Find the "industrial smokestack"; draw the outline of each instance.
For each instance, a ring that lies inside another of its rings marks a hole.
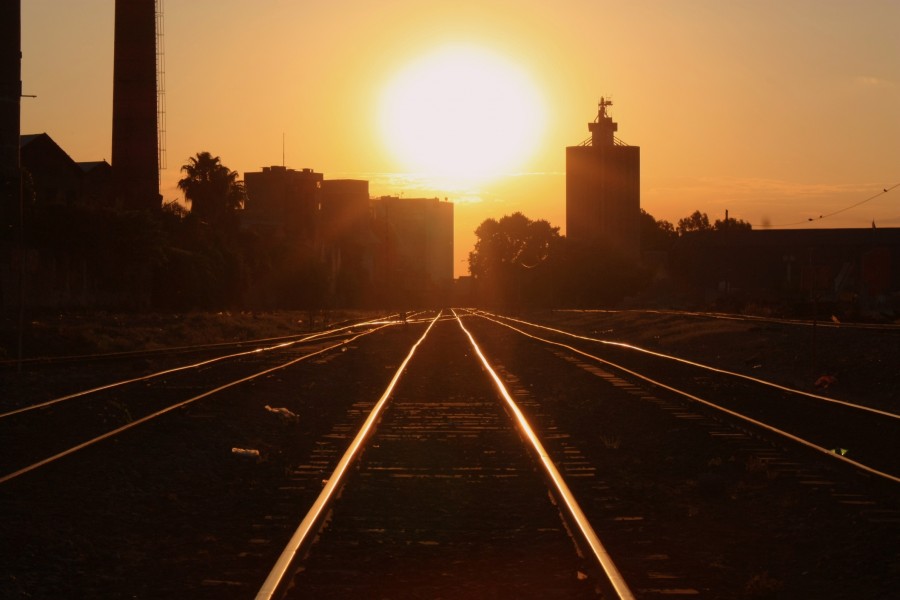
[[[117,206],[130,210],[151,210],[160,208],[159,177],[157,91],[156,0],[115,0],[112,160],[114,190]]]

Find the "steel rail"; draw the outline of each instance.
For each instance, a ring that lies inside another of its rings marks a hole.
[[[893,323],[883,323],[837,322],[829,320],[813,320],[795,319],[713,312],[684,311],[672,310],[636,309],[613,310],[607,309],[558,309],[558,312],[565,312],[593,314],[642,313],[659,315],[686,316],[711,319],[769,323],[810,327],[843,328],[849,328],[882,331],[900,331],[900,325]]]
[[[274,367],[269,368],[249,376],[225,384],[183,401],[174,404],[96,437],[4,476],[0,477],[0,484],[4,483],[100,442],[177,409],[230,388],[285,368],[318,355],[346,345],[362,337],[389,326],[383,325],[376,328],[317,351],[307,354]]]
[[[31,364],[53,365],[59,363],[66,363],[152,356],[159,354],[170,354],[195,352],[225,348],[236,348],[252,344],[285,340],[298,337],[303,334],[293,334],[289,335],[240,341],[221,342],[204,344],[177,346],[170,346],[154,349],[140,349],[90,354],[70,354],[55,356],[39,356],[17,360],[8,360],[0,361],[0,365],[6,366],[20,362],[24,365]]]
[[[530,334],[507,323],[487,317],[483,314],[473,313],[475,315],[508,328],[532,339],[548,344],[560,347],[638,378],[660,388],[667,390],[749,423],[770,432],[781,436],[801,445],[858,469],[896,483],[900,483],[900,477],[883,472],[848,458],[804,439],[743,414],[726,408],[682,390],[671,386],[632,370],[569,345]]]
[[[399,367],[357,434],[345,452],[317,498],[290,539],[256,595],[254,600],[271,600],[282,584],[285,576],[297,553],[320,520],[334,493],[342,483],[347,470],[359,453],[360,449],[374,428],[377,421],[391,396],[396,385],[416,351],[441,316],[442,311],[431,321],[423,334],[411,348],[408,354]]]
[[[226,360],[285,348],[313,340],[323,338],[347,329],[351,330],[355,327],[378,324],[378,321],[357,324],[336,329],[319,332],[293,341],[280,343],[274,346],[259,348],[247,351],[218,357],[153,373],[135,378],[123,380],[81,391],[43,402],[18,408],[4,413],[0,413],[0,419],[9,417],[34,410],[46,408],[62,402],[130,384],[148,380],[186,370],[199,368],[207,365]]]
[[[490,320],[501,323],[495,319],[503,319],[583,340],[626,349],[677,362],[721,374],[743,379],[789,393],[798,395],[821,401],[830,403],[892,419],[900,420],[900,414],[890,412],[838,399],[828,397],[792,388],[744,374],[726,370],[674,356],[650,350],[627,343],[595,338],[503,315],[499,315],[483,311],[476,311],[481,316],[490,315]]]
[[[20,359],[0,360],[0,367],[10,366],[14,364],[43,364],[68,363],[81,361],[100,360],[154,356],[160,354],[167,354],[197,352],[211,350],[219,348],[237,348],[252,344],[277,342],[294,338],[301,338],[305,335],[322,335],[358,326],[388,322],[395,314],[364,321],[355,321],[350,324],[319,331],[313,334],[294,334],[264,338],[258,338],[241,341],[221,342],[216,343],[166,347],[152,350],[142,349],[92,354],[81,354],[54,356],[42,356]],[[352,320],[344,320],[339,323],[347,323]]]
[[[459,326],[466,335],[484,367],[494,382],[497,389],[514,415],[520,429],[529,441],[534,451],[540,460],[547,474],[554,485],[558,494],[584,538],[588,543],[595,557],[620,600],[633,600],[634,596],[620,572],[584,514],[577,501],[545,449],[530,426],[527,420],[488,361],[472,335],[464,326],[458,314],[453,311]]]

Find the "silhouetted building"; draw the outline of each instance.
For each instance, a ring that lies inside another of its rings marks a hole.
[[[672,265],[684,272],[694,272],[694,280],[721,295],[737,295],[748,300],[838,303],[863,308],[886,302],[900,291],[900,228],[873,228],[850,229],[763,230],[739,231],[709,236],[688,236],[680,242],[672,257],[683,264]]]
[[[322,180],[322,235],[325,240],[342,243],[363,234],[366,230],[368,224],[370,200],[369,195],[369,181],[362,180],[338,179],[340,180]]]
[[[438,305],[450,302],[453,279],[453,204],[436,198],[424,199],[381,197],[373,201],[373,228],[380,241],[380,251],[376,263],[376,279],[385,291],[384,300],[401,306]]]
[[[111,191],[111,167],[106,161],[76,162],[46,133],[25,135],[20,137],[22,169],[27,173],[27,192],[33,195],[34,202],[38,204],[63,204],[102,208],[112,206]]]
[[[244,225],[262,232],[288,236],[304,242],[312,243],[317,240],[322,198],[323,175],[310,169],[298,171],[281,166],[263,167],[262,172],[248,172],[243,175],[247,196],[242,217]]]
[[[627,145],[614,136],[618,126],[606,112],[612,101],[601,99],[596,119],[588,126],[592,136],[580,145],[566,148],[566,238],[581,244],[600,247],[634,259],[639,258],[640,248],[639,227],[640,205],[640,147]]]
[[[82,190],[83,172],[77,163],[46,133],[21,136],[21,155],[22,167],[29,173],[31,190],[34,196],[34,202],[38,204],[75,204],[79,202]]]
[[[330,260],[331,291],[339,305],[351,306],[368,304],[372,301],[376,250],[378,241],[372,232],[368,181],[360,180],[323,180],[320,232],[324,247],[324,253]]]
[[[113,185],[117,205],[128,210],[149,210],[161,208],[161,198],[159,191],[159,158],[156,5],[155,0],[115,0],[112,151]]]
[[[112,186],[112,166],[103,159],[103,161],[77,162],[83,174],[81,199],[84,204],[94,207],[110,207],[114,206]]]
[[[243,227],[261,233],[269,240],[277,240],[306,249],[325,270],[327,292],[333,303],[346,306],[411,306],[434,305],[449,300],[453,278],[453,204],[435,199],[411,199],[388,197],[370,200],[368,182],[364,180],[325,180],[322,174],[309,169],[298,171],[281,166],[273,166],[244,174],[247,197],[241,217]]]

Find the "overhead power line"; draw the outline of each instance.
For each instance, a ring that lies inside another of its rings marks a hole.
[[[810,217],[804,220],[768,227],[773,229],[796,226],[825,219],[852,209],[862,205],[886,194],[900,186],[900,182],[884,189],[865,199],[835,211],[825,214],[821,214],[817,217]]]

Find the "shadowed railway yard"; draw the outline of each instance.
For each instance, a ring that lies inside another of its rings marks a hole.
[[[720,321],[712,316],[564,313],[506,316],[477,311],[450,310],[350,323],[238,346],[28,364],[21,375],[8,365],[2,376],[10,398],[2,416],[0,596],[14,598],[349,598],[577,598],[881,598],[891,596],[900,578],[896,399],[887,393],[892,381],[872,382],[872,394],[848,377],[829,390],[797,385],[802,369],[777,354],[807,347],[806,325]],[[897,330],[820,330],[819,353],[848,361],[855,344],[881,347],[880,359],[895,360]],[[621,346],[626,341],[655,355]],[[772,357],[756,354],[769,343]]]

